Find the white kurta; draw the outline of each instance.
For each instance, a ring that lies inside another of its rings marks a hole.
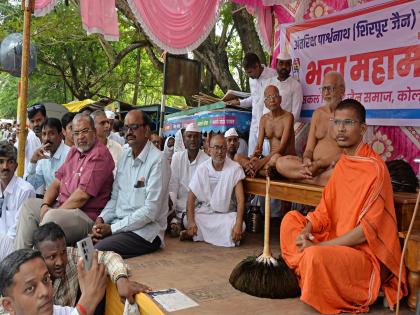
[[[124,146],[125,142],[125,141],[124,137],[120,136],[121,135],[117,132],[111,132],[108,138],[109,139],[113,140],[118,143],[122,146]]]
[[[277,77],[277,72],[273,69],[265,66],[263,71],[258,79],[249,79],[250,90],[252,95],[246,99],[240,101],[240,106],[245,107],[252,107],[252,116],[250,130],[249,134],[248,149],[248,156],[250,156],[254,153],[258,140],[258,136],[259,124],[262,114],[263,116],[264,102],[264,91],[267,85],[268,79]]]
[[[235,243],[232,238],[232,230],[237,217],[234,189],[238,182],[246,177],[241,166],[236,162],[226,158],[222,171],[216,171],[213,166],[211,159],[199,165],[190,183],[189,188],[193,192],[197,199],[195,213],[195,220],[198,229],[197,234],[194,238],[194,241],[203,241],[217,246],[230,247],[234,247]]]
[[[282,100],[281,107],[285,110],[293,114],[295,122],[299,121],[302,106],[303,98],[303,94],[302,87],[299,81],[292,77],[288,77],[285,81],[279,81],[277,77],[273,77],[267,81],[267,86],[272,85],[276,86],[279,90],[280,95],[282,96]],[[263,114],[268,113],[269,109],[264,106]]]
[[[175,136],[174,149],[175,154],[176,152],[180,152],[186,150],[185,147],[183,139],[183,137],[181,129],[180,129],[176,132]]]
[[[209,159],[209,156],[200,150],[195,160],[190,162],[188,158],[188,152],[187,150],[180,152],[174,153],[171,164],[171,176],[169,186],[169,194],[174,204],[176,214],[178,218],[182,218],[182,214],[186,212],[186,208],[189,190],[188,186],[198,166]]]
[[[25,145],[25,167],[24,178],[26,178],[27,174],[27,170],[31,159],[35,151],[42,145],[40,140],[36,135],[31,129],[28,129],[28,132]],[[14,145],[18,150],[18,136],[16,142]]]

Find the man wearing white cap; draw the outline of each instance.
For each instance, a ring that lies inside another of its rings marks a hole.
[[[111,131],[108,138],[116,142],[122,146],[124,146],[125,142],[125,140],[124,138],[120,136],[118,132],[112,132],[112,128],[115,120],[115,113],[109,110],[107,110],[106,109],[105,114],[109,122],[111,129]]]
[[[198,165],[209,159],[209,156],[200,150],[201,134],[196,124],[193,123],[188,125],[184,133],[184,142],[186,150],[175,152],[172,158],[171,167],[171,176],[169,186],[169,195],[173,204],[175,215],[170,224],[171,234],[173,236],[178,236],[184,224],[183,220],[185,219],[188,193],[189,189],[188,188],[190,181],[196,170]]]
[[[239,136],[235,128],[231,128],[226,131],[224,136],[225,136],[227,144],[227,156],[233,160],[235,160],[235,156],[238,154],[246,157],[248,153],[248,147],[245,141],[239,137]],[[243,142],[240,141],[242,140]]]
[[[264,110],[264,91],[267,85],[266,81],[271,78],[275,79],[277,75],[276,71],[273,69],[262,65],[257,55],[253,53],[247,53],[244,58],[242,64],[245,71],[249,77],[249,83],[251,94],[251,96],[243,100],[234,100],[226,103],[230,105],[239,105],[243,107],[252,107],[252,114],[248,145],[248,156],[250,156],[254,153],[258,138],[259,122]]]
[[[292,61],[291,57],[288,52],[282,51],[277,58],[277,72],[278,76],[270,79],[269,82],[266,86],[273,85],[277,87],[282,98],[281,108],[293,114],[295,122],[299,121],[300,115],[303,99],[303,93],[301,85],[296,79],[290,76],[291,69],[292,65]],[[268,108],[264,106],[263,114],[270,112]]]

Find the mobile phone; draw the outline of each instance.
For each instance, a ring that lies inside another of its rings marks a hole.
[[[94,251],[95,251],[91,237],[86,237],[76,243],[78,248],[79,254],[84,260],[85,268],[85,270],[90,270],[92,266],[93,258]]]

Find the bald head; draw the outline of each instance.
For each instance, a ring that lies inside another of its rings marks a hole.
[[[264,92],[264,96],[276,94],[278,95],[279,93],[279,91],[277,87],[273,85],[268,85],[270,86],[267,86]]]
[[[223,167],[223,164],[226,158],[227,148],[226,140],[225,139],[223,134],[216,134],[211,138],[210,143],[210,152],[213,164],[216,167]]]
[[[264,92],[264,103],[267,108],[271,111],[277,110],[277,109],[281,108],[281,103],[282,99],[281,96],[277,87],[273,85],[268,85],[270,86],[267,86]]]

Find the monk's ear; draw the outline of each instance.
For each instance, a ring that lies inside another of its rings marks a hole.
[[[362,136],[365,135],[366,132],[368,127],[366,123],[362,123],[361,126],[361,132]]]

